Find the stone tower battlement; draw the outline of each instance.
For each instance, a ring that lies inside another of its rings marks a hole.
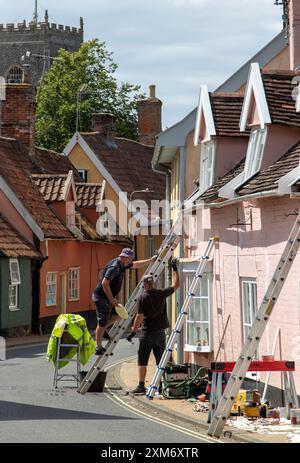
[[[44,21],[40,22],[31,21],[27,23],[25,20],[19,23],[0,24],[0,76],[4,77],[8,83],[17,83],[18,79],[22,72],[22,57],[26,55],[28,51],[33,58],[30,62],[30,79],[35,86],[38,86],[43,75],[50,67],[52,63],[51,58],[58,56],[60,48],[72,52],[78,51],[84,39],[84,25],[83,18],[80,18],[80,23],[79,27],[73,27],[49,22],[48,10],[46,11]]]

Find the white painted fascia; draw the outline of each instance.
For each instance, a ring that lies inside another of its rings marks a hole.
[[[300,165],[294,169],[280,179],[278,183],[279,184],[278,189],[278,194],[281,195],[287,194],[291,193],[291,187],[300,180]]]
[[[227,199],[233,199],[236,197],[235,192],[236,189],[243,184],[244,180],[244,170],[243,172],[238,175],[238,176],[234,178],[229,182],[221,188],[219,189],[218,194],[219,197]]]
[[[77,196],[74,179],[73,171],[71,169],[68,174],[64,188],[63,195],[63,200],[66,201],[69,194],[71,187],[73,194],[74,202],[77,203]]]
[[[209,142],[211,139],[211,137],[216,135],[216,131],[215,126],[212,109],[207,85],[201,85],[200,91],[198,107],[196,119],[196,123],[194,135],[194,146],[198,146],[200,142],[200,132],[202,120],[202,113],[203,113],[208,134],[209,134]]]
[[[35,221],[31,215],[24,206],[3,178],[4,177],[0,176],[0,188],[21,216],[25,222],[40,241],[44,241],[45,237],[43,232],[39,226]]]
[[[258,63],[252,63],[251,65],[250,72],[247,85],[240,121],[240,131],[243,132],[245,131],[247,127],[249,114],[251,105],[251,101],[252,93],[253,92],[257,107],[260,123],[261,128],[264,129],[266,124],[270,124],[272,122],[269,110],[265,92],[261,72]]]
[[[86,154],[90,160],[95,166],[100,173],[102,174],[105,179],[111,186],[116,193],[116,194],[120,196],[122,202],[128,209],[128,205],[125,200],[123,195],[119,195],[122,191],[113,178],[95,154],[88,144],[78,132],[73,138],[64,152],[68,156],[71,151],[70,147],[73,146],[73,147],[78,143]],[[75,142],[73,141],[75,136]]]
[[[77,131],[72,138],[63,151],[63,154],[68,157],[70,153],[76,145],[78,141],[78,138],[79,134]]]
[[[101,195],[99,201],[98,205],[99,204],[101,204],[103,200],[105,192],[106,184],[106,180],[103,180],[101,190]]]

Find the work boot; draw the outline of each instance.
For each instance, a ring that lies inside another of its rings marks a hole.
[[[146,386],[143,386],[139,384],[133,391],[131,391],[132,394],[139,395],[145,395],[147,391],[145,387]]]
[[[100,356],[105,354],[106,353],[106,349],[104,347],[100,346],[98,346],[95,351],[95,355]],[[114,353],[109,354],[112,356],[113,354]]]

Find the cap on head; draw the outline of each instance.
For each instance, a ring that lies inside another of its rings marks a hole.
[[[145,283],[153,284],[154,281],[153,276],[148,274],[149,275],[144,275],[142,279],[142,282]]]
[[[132,258],[134,253],[133,254],[133,250],[129,248],[124,248],[120,254],[119,253],[119,257],[123,257]]]

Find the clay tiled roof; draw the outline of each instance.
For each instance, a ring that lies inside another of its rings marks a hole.
[[[50,210],[39,191],[37,187],[31,179],[30,176],[32,172],[32,163],[26,146],[17,141],[12,139],[0,138],[0,174],[39,226],[47,238],[72,238],[71,234],[54,213]]]
[[[35,174],[31,176],[33,180],[39,189],[44,198],[46,202],[64,201],[64,191],[66,183],[68,176],[66,175],[37,175]]]
[[[35,152],[33,157],[32,155],[32,174],[47,174],[66,175],[72,170],[76,182],[84,182],[77,170],[65,155],[60,154],[53,151],[38,147],[35,147]]]
[[[13,258],[25,257],[34,258],[40,258],[41,256],[27,240],[21,236],[7,220],[0,214],[0,253],[2,252],[6,257]]]
[[[134,141],[121,138],[115,138],[112,142],[96,132],[87,134],[83,132],[81,135],[104,166],[121,190],[129,194],[134,191],[141,190],[148,188],[154,192],[150,194],[139,194],[134,197],[136,199],[142,199],[146,201],[153,200],[159,200],[165,198],[165,177],[153,171],[151,163],[153,155],[153,148]]]
[[[296,112],[295,92],[297,95],[297,83],[300,81],[294,78],[299,78],[300,72],[286,71],[264,71],[262,75],[268,105],[271,117],[272,123],[282,124],[292,126],[300,127],[300,113]]]
[[[300,155],[300,141],[276,162],[274,164],[263,170],[259,173],[236,192],[240,195],[243,195],[273,190],[278,188],[278,183],[279,179],[287,174],[299,165]]]
[[[250,132],[251,131],[240,132],[240,119],[243,106],[244,95],[240,93],[211,93],[210,98],[217,136],[244,137],[248,137]]]
[[[103,193],[103,184],[94,184],[76,183],[77,206],[81,208],[88,207],[97,207],[98,203],[101,201]]]

